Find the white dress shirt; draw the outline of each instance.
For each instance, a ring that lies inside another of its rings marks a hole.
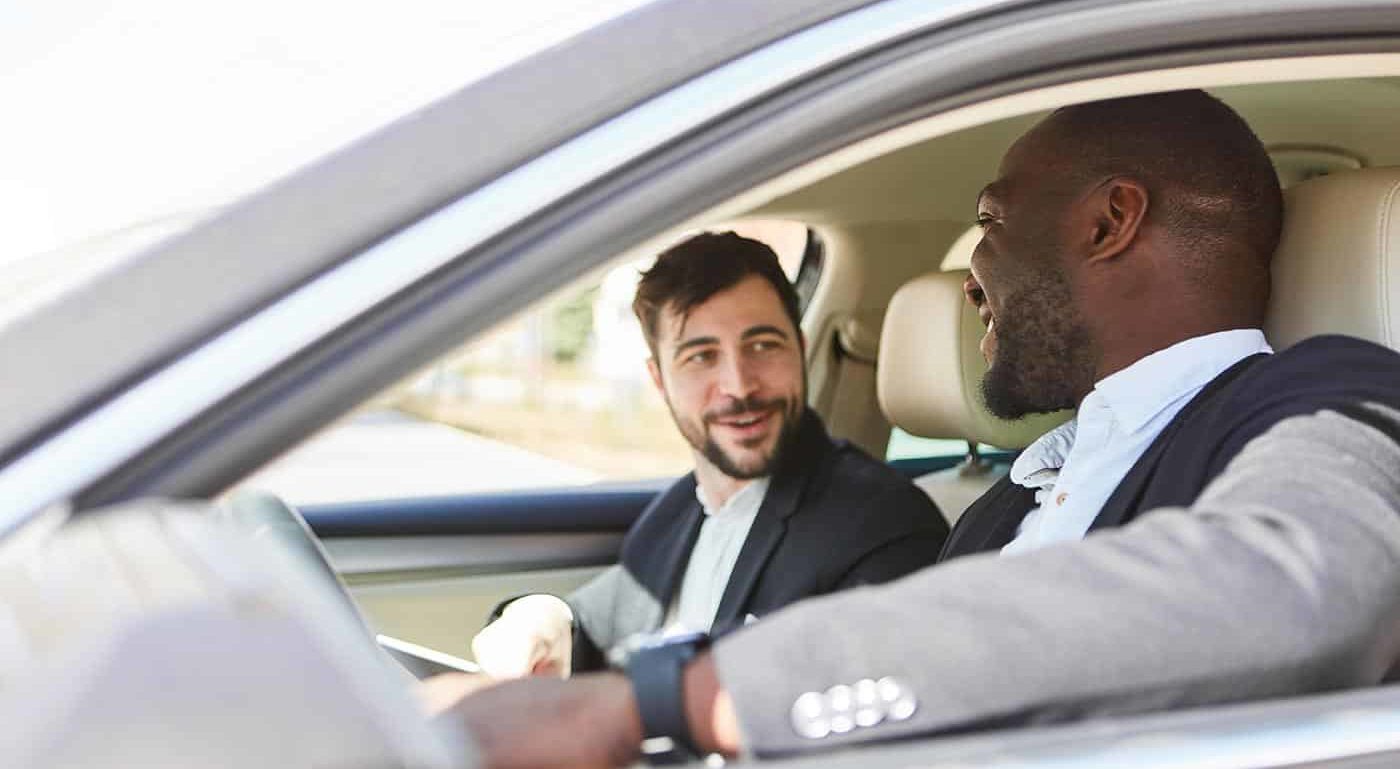
[[[738,557],[769,486],[769,477],[752,480],[733,494],[722,506],[716,507],[708,501],[701,487],[697,485],[696,494],[705,516],[691,554],[680,587],[669,606],[663,628],[666,635],[690,632],[709,632]]]
[[[1156,438],[1186,404],[1212,380],[1245,357],[1261,352],[1272,353],[1261,331],[1250,329],[1225,331],[1189,339],[1152,354],[1099,381],[1081,403],[1076,417],[1033,442],[1014,462],[1009,474],[1013,482],[1036,490],[1037,507],[1022,521],[1016,537],[1000,551],[1005,555],[1024,552],[1053,543],[1082,539],[1117,485]]]

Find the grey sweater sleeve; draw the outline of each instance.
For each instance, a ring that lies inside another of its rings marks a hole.
[[[1400,447],[1379,429],[1327,411],[1285,420],[1249,444],[1190,509],[1171,508],[1150,512],[1125,528],[1014,557],[972,555],[887,585],[801,602],[715,645],[720,680],[734,697],[747,750],[760,756],[834,747],[842,744],[997,725],[1026,724],[1328,690],[1379,682],[1400,650]],[[888,678],[913,700],[913,714],[864,726],[841,723],[844,732],[803,738],[793,724],[797,720],[819,735],[797,701],[831,703],[830,687]],[[1398,412],[1377,410],[1398,425]]]

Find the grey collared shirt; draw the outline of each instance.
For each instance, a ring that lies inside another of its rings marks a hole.
[[[704,518],[679,588],[669,605],[662,631],[668,635],[689,632],[709,632],[733,570],[748,534],[769,487],[769,477],[752,480],[736,492],[722,506],[714,507],[708,502],[701,487],[697,485],[696,494],[704,512]]]

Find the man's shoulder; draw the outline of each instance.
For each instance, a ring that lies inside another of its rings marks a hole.
[[[910,480],[886,463],[846,440],[833,439],[831,449],[824,461],[805,469],[809,475],[807,493],[804,497],[804,508],[844,510],[849,514],[852,505],[863,504],[862,514],[868,516],[939,515],[931,500]],[[869,505],[878,500],[884,504]]]
[[[1359,338],[1337,335],[1324,335],[1309,338],[1264,359],[1240,379],[1239,395],[1266,387],[1271,394],[1293,396],[1334,394],[1345,397],[1349,392],[1373,397],[1391,392],[1400,399],[1400,353],[1381,345]]]
[[[1283,361],[1291,363],[1313,359],[1326,359],[1335,358],[1373,361],[1383,365],[1400,367],[1400,354],[1388,347],[1361,338],[1335,334],[1327,334],[1307,338],[1271,356],[1274,362]]]
[[[657,527],[669,527],[674,525],[688,513],[692,507],[698,507],[699,503],[696,494],[697,481],[694,472],[689,472],[677,479],[655,496],[630,527],[629,535],[643,529],[653,529]]]
[[[1219,392],[1183,428],[1193,439],[1180,444],[1190,451],[1196,451],[1201,441],[1215,447],[1210,453],[1210,467],[1217,472],[1251,440],[1286,418],[1328,410],[1346,412],[1365,402],[1400,408],[1400,354],[1386,347],[1361,339],[1336,335],[1311,337],[1275,354],[1261,358]]]

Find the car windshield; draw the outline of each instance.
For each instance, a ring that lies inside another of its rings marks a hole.
[[[457,0],[409,0],[389,6],[313,0],[289,3],[266,0],[218,4],[154,0],[118,4],[93,0],[58,1],[0,6],[0,102],[6,105],[5,130],[0,136],[0,210],[5,211],[6,237],[0,252],[0,328],[91,276],[208,217],[223,206],[484,75],[647,2],[643,0],[515,0],[509,3],[464,3]]]

